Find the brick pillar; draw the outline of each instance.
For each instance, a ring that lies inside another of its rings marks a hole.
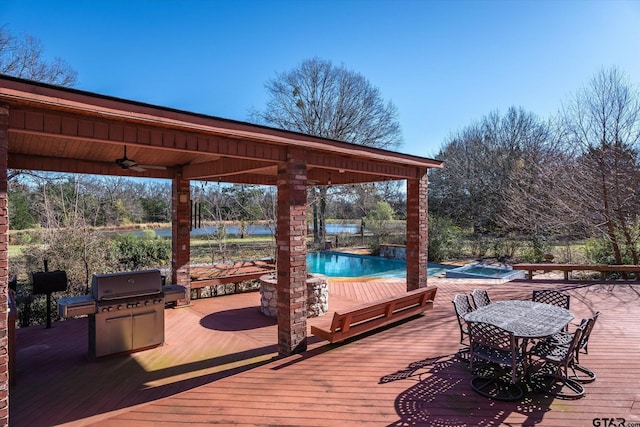
[[[307,276],[306,263],[306,185],[307,173],[303,150],[293,149],[288,154],[288,161],[278,167],[278,176],[277,180],[278,192],[277,223],[276,237],[277,247],[277,254],[278,346],[280,355],[285,356],[306,351],[307,345],[306,280]]]
[[[406,249],[407,273],[407,291],[413,290],[427,286],[428,244],[428,223],[427,174],[425,169],[422,175],[419,179],[407,179],[407,234],[406,238],[407,242]]]
[[[177,301],[177,305],[189,305],[191,296],[190,287],[190,184],[189,180],[182,179],[182,174],[178,173],[173,180],[172,185],[172,284],[176,284],[184,286],[187,290],[186,295],[186,299]]]
[[[0,425],[8,425],[9,419],[9,373],[8,368],[9,364],[8,337],[8,268],[9,264],[8,253],[8,237],[9,233],[8,220],[8,178],[7,174],[8,154],[8,130],[9,108],[0,105]]]

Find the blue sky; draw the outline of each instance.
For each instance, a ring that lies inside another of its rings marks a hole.
[[[636,86],[640,86],[640,1],[606,0],[471,1],[363,0],[241,0],[231,1],[195,0],[172,1],[166,0],[0,0],[0,20],[15,36],[26,32],[42,40],[47,57],[63,57],[78,73],[77,89],[246,122],[250,108],[263,109],[267,98],[264,83],[278,72],[290,71],[306,59],[320,57],[361,74],[398,108],[404,139],[400,152],[433,158],[448,136],[494,111],[504,112],[511,106],[521,107],[545,119],[552,115],[602,67],[618,66]]]

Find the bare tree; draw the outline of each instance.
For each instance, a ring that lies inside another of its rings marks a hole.
[[[70,87],[75,86],[77,79],[77,72],[70,67],[65,61],[58,57],[51,60],[46,59],[44,55],[44,49],[39,39],[27,33],[18,37],[10,32],[6,25],[0,25],[0,74],[5,74],[10,76]],[[11,181],[26,172],[19,170],[9,170],[7,179]]]
[[[69,278],[70,290],[72,294],[80,294],[87,291],[91,274],[96,271],[103,271],[110,266],[109,246],[104,235],[94,227],[93,221],[99,215],[94,212],[100,208],[86,186],[91,177],[86,175],[63,175],[43,174],[38,189],[41,199],[39,211],[44,225],[42,245],[31,245],[25,253],[28,271],[37,271],[42,268],[44,259],[49,261],[52,268],[66,270]]]
[[[563,109],[561,115],[562,140],[566,151],[574,154],[574,168],[565,170],[560,182],[565,190],[564,196],[570,201],[574,217],[584,220],[584,225],[610,241],[615,263],[622,264],[626,256],[635,264],[640,262],[638,245],[640,224],[640,212],[637,207],[640,200],[640,96],[637,90],[617,68],[599,71],[586,87],[577,93]]]
[[[74,86],[77,80],[77,72],[71,68],[67,62],[58,57],[49,60],[44,57],[44,49],[40,40],[30,34],[24,34],[19,37],[15,36],[4,25],[0,27],[0,73],[16,77],[69,87]]]
[[[506,209],[501,218],[504,224],[524,231],[535,240],[547,235],[601,236],[609,243],[609,255],[596,261],[616,263],[638,263],[640,235],[640,213],[637,208],[640,198],[640,160],[639,156],[640,126],[640,100],[638,93],[617,68],[599,71],[586,87],[576,93],[561,111],[555,136],[535,149],[526,151],[521,162],[517,163],[505,192]]]
[[[430,185],[429,206],[433,213],[452,219],[457,225],[464,227],[473,227],[475,232],[493,231],[511,224],[500,220],[506,211],[505,193],[513,179],[514,172],[527,167],[527,163],[547,140],[549,136],[549,126],[534,115],[519,108],[511,107],[504,116],[494,112],[452,136],[437,157],[445,162],[446,168],[429,172]]]
[[[347,69],[343,66],[334,66],[330,61],[314,58],[303,61],[300,66],[286,73],[279,73],[265,84],[269,97],[265,111],[252,111],[252,118],[256,121],[284,129],[356,144],[391,149],[397,147],[401,142],[401,131],[397,116],[396,107],[390,102],[385,103],[378,89],[370,84],[362,75]],[[317,212],[317,229],[314,229],[316,242],[324,240],[325,232],[326,200],[329,189],[324,186],[316,189],[310,199],[318,201],[314,206],[314,212]]]

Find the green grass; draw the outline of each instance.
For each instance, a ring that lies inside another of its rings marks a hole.
[[[243,238],[237,237],[227,237],[221,241],[227,244],[246,244],[259,243],[272,242],[275,246],[275,240],[273,236],[252,236]],[[191,247],[214,246],[218,245],[218,240],[214,238],[191,238]]]
[[[23,249],[28,245],[9,245],[8,251],[9,257],[17,257],[22,255],[23,251]]]

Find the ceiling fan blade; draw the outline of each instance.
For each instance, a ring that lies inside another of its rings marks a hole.
[[[117,165],[123,169],[127,170],[127,169],[139,172],[143,172],[148,169],[164,170],[168,169],[164,166],[148,165],[143,165],[137,164],[135,160],[127,158],[127,148],[125,144],[124,146],[123,157],[115,160],[116,165]]]
[[[127,158],[116,159],[116,164],[126,169],[131,167],[136,166],[136,163],[134,161]]]
[[[137,167],[145,169],[165,170],[168,168],[166,166],[154,165],[136,165]]]

